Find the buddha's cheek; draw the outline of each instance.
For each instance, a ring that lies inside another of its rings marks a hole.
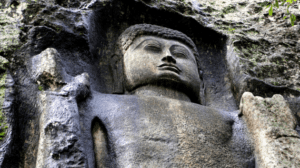
[[[180,60],[179,59],[178,64],[180,64],[181,71],[180,76],[183,82],[184,82],[191,87],[198,87],[200,86],[200,82],[198,69],[197,64],[190,60]]]
[[[131,53],[133,54],[130,56],[125,56],[124,59],[124,70],[127,83],[129,87],[133,87],[137,85],[144,84],[148,82],[153,78],[155,78],[155,74],[157,73],[157,67],[155,63],[155,60],[148,54],[146,54],[142,52]]]

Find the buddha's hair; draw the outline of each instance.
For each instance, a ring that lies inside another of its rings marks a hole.
[[[155,25],[147,24],[136,24],[126,29],[119,37],[117,44],[118,49],[123,53],[117,53],[124,55],[127,50],[137,37],[139,37],[143,35],[153,35],[159,37],[161,37],[167,39],[173,39],[183,43],[189,47],[192,51],[196,60],[199,72],[200,72],[201,69],[199,63],[199,58],[198,54],[197,49],[193,41],[186,35],[176,30]]]

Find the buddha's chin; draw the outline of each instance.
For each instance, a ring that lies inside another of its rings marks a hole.
[[[156,77],[157,80],[166,80],[171,81],[178,82],[182,81],[181,78],[180,74],[177,73],[173,71],[169,71],[165,70],[166,71],[162,71],[157,74]]]

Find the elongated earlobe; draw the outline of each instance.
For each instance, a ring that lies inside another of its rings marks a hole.
[[[203,81],[201,80],[199,97],[200,100],[199,101],[200,104],[205,106],[206,105],[205,96],[205,85]]]
[[[206,102],[205,101],[205,85],[203,79],[203,71],[201,70],[199,71],[200,83],[200,89],[199,98],[199,102],[200,104],[205,106]]]
[[[123,94],[124,92],[124,81],[123,64],[122,59],[117,55],[113,55],[110,62],[111,69],[113,77],[113,94]]]

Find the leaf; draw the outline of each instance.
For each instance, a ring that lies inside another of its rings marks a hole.
[[[287,0],[285,1],[291,4],[293,3],[293,0]]]
[[[290,17],[292,26],[294,26],[294,22],[296,21],[296,16],[292,14],[291,15]]]
[[[292,18],[290,18],[291,20],[291,25],[294,26],[294,22]]]
[[[289,10],[290,4],[288,4],[287,9],[287,14],[289,14]]]
[[[269,16],[272,16],[273,12],[273,6],[272,4],[269,10]]]
[[[286,16],[284,16],[283,19],[284,20],[288,17]]]
[[[275,0],[275,5],[278,9],[279,7],[278,0]]]

